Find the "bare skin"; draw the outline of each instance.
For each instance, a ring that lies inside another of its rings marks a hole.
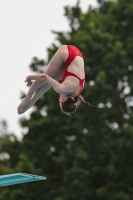
[[[30,87],[28,92],[26,96],[22,101],[18,107],[17,110],[18,110],[18,114],[21,114],[25,112],[32,107],[41,96],[45,93],[52,87],[56,92],[60,94],[59,101],[60,107],[62,102],[66,101],[71,95],[72,97],[70,98],[73,98],[79,94],[79,88],[80,90],[79,81],[76,77],[70,76],[66,77],[64,81],[60,84],[59,82],[62,78],[65,71],[65,67],[64,62],[67,60],[68,56],[68,50],[66,45],[62,45],[57,51],[49,63],[46,70],[42,74],[32,75],[27,76],[25,82],[27,82],[27,85],[30,85],[30,81],[34,79],[34,81]],[[69,66],[67,70],[73,73],[74,73],[82,79],[85,77],[84,68],[84,62],[82,57],[76,56],[76,57]]]

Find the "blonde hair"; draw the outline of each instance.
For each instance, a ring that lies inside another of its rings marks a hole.
[[[77,102],[78,101],[85,103],[91,106],[96,107],[92,105],[91,105],[86,101],[84,100],[83,96],[79,95],[75,97],[74,100],[70,97],[66,100],[68,101],[62,102],[61,109],[62,113],[67,114],[65,115],[71,116],[76,113],[78,105]]]

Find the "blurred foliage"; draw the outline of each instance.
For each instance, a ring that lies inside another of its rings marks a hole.
[[[61,44],[71,44],[76,46],[82,51],[85,60],[86,84],[83,93],[84,98],[92,104],[97,106],[96,109],[85,104],[81,104],[78,109],[76,116],[70,118],[61,113],[58,103],[58,95],[51,89],[36,103],[29,119],[22,118],[20,123],[23,128],[27,128],[27,132],[23,137],[22,141],[18,141],[13,135],[2,134],[0,141],[0,156],[0,167],[1,174],[20,172],[42,175],[46,176],[47,180],[43,182],[28,183],[14,186],[6,187],[0,189],[0,200],[31,200],[35,199],[44,200],[44,199],[51,200],[89,200],[101,200],[105,199],[112,200],[133,200],[133,158],[132,154],[133,150],[133,65],[132,57],[133,41],[133,28],[132,24],[133,12],[133,2],[124,0],[112,1],[99,0],[99,7],[95,8],[89,7],[85,13],[81,10],[79,1],[74,7],[68,6],[64,7],[64,14],[68,21],[70,28],[67,32],[62,32],[52,31],[56,36],[55,42],[47,49],[48,53],[48,61],[44,61],[34,57],[30,66],[31,72],[40,73],[45,69],[46,65]]]

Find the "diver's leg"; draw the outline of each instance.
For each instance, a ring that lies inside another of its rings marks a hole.
[[[57,76],[58,73],[60,77],[60,73],[62,73],[62,71],[65,71],[64,61],[65,61],[68,55],[68,53],[66,45],[64,45],[60,47],[54,55],[49,63],[47,69],[43,72],[45,73],[49,75],[49,76],[53,78],[53,77]],[[44,82],[42,81],[35,80],[30,87],[28,92],[26,96],[23,101],[23,106],[25,103],[25,107],[29,101],[34,93],[36,92],[41,85],[45,83],[45,80]]]
[[[25,112],[31,107],[35,104],[38,99],[52,87],[48,84],[47,83],[43,83],[37,90],[34,94],[31,99],[25,101],[25,97],[23,100],[20,105],[19,105],[17,109],[18,109],[18,114],[21,114]],[[54,76],[53,78],[58,81],[60,81],[64,73],[64,69],[62,68],[59,73]]]

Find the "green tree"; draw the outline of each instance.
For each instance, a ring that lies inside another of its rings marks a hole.
[[[86,200],[101,200],[105,199],[112,200],[133,200],[133,194],[132,188],[133,182],[133,160],[132,156],[133,148],[133,127],[132,123],[133,119],[132,108],[133,93],[132,64],[133,29],[132,25],[133,9],[133,1],[128,2],[124,0],[112,1],[99,0],[99,8],[94,9],[89,7],[87,13],[82,12],[79,2],[73,7],[66,6],[64,10],[70,26],[70,30],[66,32],[61,32],[53,31],[59,44],[69,44],[76,45],[82,52],[85,60],[86,82],[85,89],[83,93],[84,98],[92,104],[97,106],[97,108],[90,107],[85,104],[80,105],[76,115],[71,118],[62,114],[58,105],[58,95],[51,89],[36,103],[29,119],[22,118],[21,122],[21,126],[28,129],[27,134],[24,135],[22,142],[22,150],[19,154],[19,160],[14,168],[23,172],[43,175],[47,177],[47,181],[13,186],[3,189],[1,193],[3,200],[7,199],[7,195],[12,200],[49,199],[56,200],[75,200],[79,199]],[[46,61],[40,60],[34,57],[30,66],[31,70],[35,72],[42,72],[47,63]],[[48,49],[48,62],[51,58],[58,47],[54,42]]]

